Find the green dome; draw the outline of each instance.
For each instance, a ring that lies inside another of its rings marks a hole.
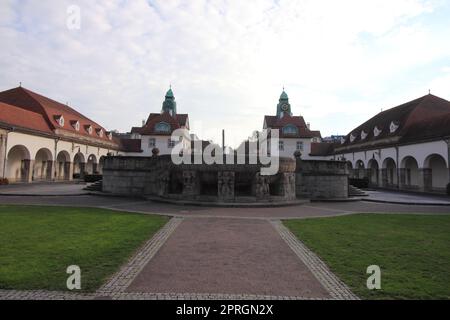
[[[289,99],[287,94],[283,89],[283,91],[280,97],[280,100],[288,100]]]
[[[166,97],[171,98],[175,97],[174,96],[172,89],[170,88],[167,92],[165,96]]]

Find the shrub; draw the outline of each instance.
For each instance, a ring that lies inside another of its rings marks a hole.
[[[6,178],[0,178],[0,185],[7,185],[9,184],[9,180]]]

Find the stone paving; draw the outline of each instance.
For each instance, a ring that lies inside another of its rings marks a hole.
[[[429,195],[409,193],[400,192],[384,191],[366,191],[368,195],[367,201],[382,202],[398,204],[419,205],[441,205],[450,206],[450,197],[443,195]]]
[[[0,196],[0,204],[58,205],[65,206],[84,206],[173,216],[169,223],[147,242],[126,265],[94,294],[82,294],[62,292],[0,290],[0,299],[157,299],[180,299],[184,300],[225,299],[358,299],[355,295],[332,273],[322,261],[281,224],[280,219],[321,217],[351,214],[360,212],[383,213],[450,214],[450,206],[411,206],[395,204],[362,202],[342,203],[313,203],[301,206],[274,208],[228,208],[182,207],[132,199],[92,196],[84,195],[79,197],[53,196],[20,197],[14,196]]]

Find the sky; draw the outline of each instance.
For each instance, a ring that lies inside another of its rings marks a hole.
[[[192,132],[204,139],[221,141],[221,129],[226,129],[227,145],[236,146],[255,131],[262,129],[264,115],[274,115],[283,86],[289,96],[294,115],[302,115],[314,130],[321,130],[322,135],[345,134],[379,112],[431,93],[450,101],[450,0],[289,0],[267,1],[215,0],[211,1],[87,0],[0,0],[0,90],[6,90],[19,85],[69,105],[110,130],[129,131],[132,126],[138,126],[152,112],[159,112],[166,92],[171,84],[176,98],[178,113],[189,113]]]

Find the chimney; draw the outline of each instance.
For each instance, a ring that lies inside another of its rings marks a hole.
[[[142,119],[142,126],[145,126],[146,122],[145,118],[143,121]]]
[[[310,123],[308,121],[307,126],[308,130],[310,130]]]

